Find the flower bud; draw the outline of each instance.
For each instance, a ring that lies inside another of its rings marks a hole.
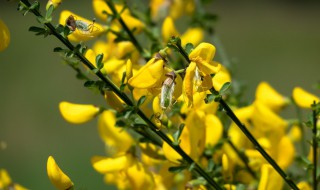
[[[71,180],[59,167],[52,156],[49,156],[47,162],[47,174],[50,180],[55,187],[60,190],[67,190],[73,187],[73,183]]]
[[[89,105],[75,104],[68,102],[60,102],[59,106],[60,112],[65,120],[66,120],[71,123],[75,124],[79,124],[84,123],[92,119],[98,114],[100,110],[99,108],[94,106],[95,105]]]
[[[54,10],[55,9],[61,4],[62,0],[50,0],[47,2],[46,9],[47,11],[52,4],[54,6]]]
[[[10,40],[10,34],[8,29],[4,22],[1,19],[0,21],[0,43],[1,41],[0,46],[0,52],[7,48],[9,44]]]

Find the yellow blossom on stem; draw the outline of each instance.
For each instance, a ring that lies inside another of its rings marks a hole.
[[[228,70],[224,66],[220,64],[221,66],[221,67],[220,71],[216,73],[212,79],[213,86],[215,89],[215,90],[219,91],[224,84],[228,82],[231,82],[231,76]],[[217,64],[219,64],[218,62]]]
[[[288,98],[284,97],[273,88],[271,87],[269,83],[265,82],[260,82],[256,90],[256,94],[255,94],[257,102],[258,101],[259,101],[264,104],[272,110],[274,111],[278,111],[282,108],[287,104],[289,103],[289,102]]]
[[[306,91],[300,87],[295,87],[293,90],[293,95],[292,95],[295,102],[299,107],[309,109],[311,108],[311,106],[315,100],[316,103],[320,101],[319,97],[315,96],[315,95],[310,93]]]
[[[152,58],[152,59],[148,61],[148,63],[141,68],[140,69],[139,71],[130,78],[128,82],[132,87],[139,88],[151,88],[157,86],[155,85],[159,85],[159,83],[164,75],[164,61],[161,59]]]
[[[60,13],[59,23],[62,25],[68,25],[68,20],[70,25],[74,27],[74,31],[67,38],[71,41],[77,42],[90,40],[100,35],[106,31],[105,27],[99,24],[94,22],[93,20],[89,20],[78,15],[70,11],[66,10],[65,10]]]
[[[132,189],[135,190],[145,189],[146,190],[153,190],[155,186],[155,182],[152,174],[148,168],[136,159],[135,159],[133,163],[126,171],[126,175]]]
[[[0,52],[7,48],[10,42],[10,33],[8,28],[4,22],[0,19],[0,43],[1,41],[0,46]]]
[[[100,111],[100,108],[96,107],[97,106],[86,104],[76,104],[64,101],[59,103],[59,109],[61,114],[65,120],[71,123],[76,124],[81,124],[89,121],[95,117]]]
[[[73,188],[73,183],[71,180],[59,167],[52,156],[49,156],[47,162],[47,174],[50,180],[55,187],[60,190],[68,190]]]
[[[99,134],[101,138],[105,143],[106,146],[109,147],[109,153],[110,151],[113,155],[127,151],[132,145],[134,141],[133,140],[131,136],[123,129],[115,126],[116,122],[116,117],[114,112],[107,110],[102,113],[99,118],[98,122],[98,126]]]
[[[94,169],[100,173],[102,173],[102,174],[115,172],[129,168],[132,164],[133,162],[133,158],[131,154],[130,153],[126,153],[128,154],[125,154],[114,157],[96,156],[92,157],[91,162]]]
[[[258,190],[281,190],[283,185],[283,181],[281,177],[275,170],[271,165],[267,164],[263,164],[261,168],[261,176],[258,188]]]
[[[215,54],[216,48],[212,45],[208,43],[201,43],[189,54],[189,58],[191,62],[187,68],[185,77],[183,83],[184,92],[187,99],[188,106],[193,106],[193,95],[195,91],[199,92],[208,90],[212,87],[212,83],[211,74],[215,74],[221,69],[221,65],[217,63],[212,61]]]
[[[312,190],[312,189],[308,182],[304,181],[302,181],[297,184],[297,185],[300,190]]]

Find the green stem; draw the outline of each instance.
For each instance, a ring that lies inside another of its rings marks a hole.
[[[317,136],[317,112],[316,108],[313,108],[312,116],[313,118],[313,127],[312,131],[313,135],[313,140],[312,144],[313,148],[313,189],[316,190],[317,190],[317,183],[318,185],[317,178],[317,165],[318,159],[317,161],[317,156],[318,150],[317,152],[318,147]],[[314,107],[316,107],[316,102],[313,103]]]
[[[117,11],[112,1],[113,0],[105,0],[105,1],[111,10],[113,14],[114,17],[117,18],[121,25],[128,35],[131,41],[139,52],[140,54],[144,56],[145,54],[145,53],[141,45],[140,44],[134,36],[132,32],[128,27],[126,24],[123,20],[121,16]],[[145,57],[146,60],[149,60],[149,57]]]
[[[190,166],[194,164],[194,170],[205,179],[210,185],[216,189],[221,190],[223,189],[217,183],[186,153],[182,149],[179,145],[175,145],[167,135],[159,129],[138,107],[136,112],[149,126],[151,130],[155,133],[164,141],[178,153]],[[52,34],[60,40],[67,47],[72,51],[74,51],[76,56],[80,59],[80,61],[84,64],[91,70],[97,69],[94,65],[77,50],[75,48],[69,41],[58,33],[55,28],[51,23],[45,23],[46,26],[51,30]],[[129,106],[135,106],[128,96],[117,87],[110,79],[103,75],[101,71],[99,71],[94,74],[100,79],[120,98]],[[31,10],[36,16],[43,17],[37,10],[33,9]],[[28,8],[32,5],[26,0],[21,0]]]
[[[219,100],[220,105],[223,107],[226,112],[226,113],[241,130],[253,144],[255,147],[260,153],[268,162],[280,175],[292,189],[296,190],[300,190],[299,189],[296,185],[291,179],[279,166],[271,157],[262,147],[257,141],[254,137],[245,126],[245,125],[241,123],[241,122],[228,105],[221,97]],[[181,46],[176,46],[178,47],[180,52],[185,52],[181,55],[187,60],[189,64],[190,62],[189,57],[185,55],[186,53]],[[214,94],[219,94],[218,90],[217,92],[213,87],[209,91]]]

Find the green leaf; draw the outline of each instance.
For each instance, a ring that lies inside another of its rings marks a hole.
[[[196,163],[194,162],[189,166],[188,170],[191,171],[195,169],[196,165]]]
[[[65,49],[64,49],[60,47],[55,47],[53,51],[56,52],[65,52]]]
[[[142,105],[145,101],[146,100],[146,96],[141,96],[137,103],[137,105],[138,107]]]
[[[51,4],[48,9],[46,13],[46,14],[45,18],[49,20],[53,19],[52,18],[52,13],[54,9],[54,6]]]
[[[34,1],[36,2],[33,2],[29,8],[30,10],[34,10],[32,9],[37,10],[39,11],[39,9],[40,5],[38,1]]]
[[[179,137],[180,137],[184,128],[185,124],[184,125],[183,123],[179,125],[178,129],[173,135],[174,142],[178,142],[179,141]]]
[[[42,24],[44,24],[48,22],[48,20],[47,20],[43,17],[42,16],[38,16],[37,19],[38,22]]]
[[[187,43],[185,47],[185,50],[188,55],[189,55],[194,48],[194,45],[191,43]]]
[[[229,82],[225,82],[227,83],[224,83],[219,92],[220,92],[221,96],[222,95],[231,87],[231,83]]]
[[[174,167],[169,167],[168,171],[174,173],[179,173],[188,168],[186,167],[188,166],[172,166]]]
[[[236,186],[236,190],[246,190],[246,189],[245,185],[241,184],[240,184]]]

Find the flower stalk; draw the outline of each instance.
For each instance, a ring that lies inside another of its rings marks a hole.
[[[107,85],[110,89],[112,91],[121,99],[122,99],[125,104],[132,107],[136,107],[133,101],[122,91],[107,77],[90,62],[83,54],[79,52],[79,50],[75,48],[75,46],[70,43],[69,40],[61,35],[50,22],[45,22],[44,25],[50,30],[51,34],[60,40],[67,48],[73,52],[75,56],[79,58],[81,62],[85,65],[91,70],[96,70],[95,75]],[[219,186],[217,182],[202,169],[183,149],[178,145],[174,144],[172,140],[163,132],[145,115],[141,109],[137,107],[136,110],[136,114],[139,115],[142,120],[144,120],[151,130],[170,146],[191,166],[193,166],[193,170],[203,177],[208,183],[209,187],[214,187],[215,189],[222,190],[223,188]],[[138,42],[136,41],[131,32],[117,13],[114,7],[112,2],[109,0],[106,1],[110,8],[117,17],[122,24],[130,37],[130,32],[133,38],[131,38],[132,41],[138,49],[142,52],[142,49]],[[30,9],[31,5],[27,0],[21,0],[20,2],[24,4],[35,16],[39,17],[43,17],[37,9]]]

